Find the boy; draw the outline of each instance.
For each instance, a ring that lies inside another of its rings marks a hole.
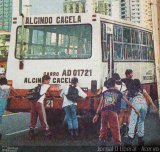
[[[122,99],[133,108],[138,115],[140,114],[136,111],[136,110],[131,104],[125,97],[124,98],[122,94],[115,86],[115,79],[111,78],[105,83],[108,89],[104,92],[102,97],[101,98],[96,114],[93,119],[93,123],[97,122],[99,115],[101,109],[101,126],[99,140],[101,141],[105,140],[106,136],[106,124],[109,122],[110,127],[113,137],[115,145],[119,145],[121,144],[120,129],[118,119],[118,114],[120,110],[121,100]]]
[[[68,129],[71,137],[72,137],[73,139],[74,133],[76,137],[77,136],[79,135],[78,130],[78,121],[76,113],[76,110],[77,102],[73,101],[73,100],[68,98],[67,96],[69,92],[70,87],[75,87],[75,88],[77,91],[77,95],[83,98],[86,98],[87,95],[85,94],[79,86],[77,86],[78,80],[78,78],[74,77],[71,80],[71,84],[62,90],[61,94],[60,95],[62,98],[63,96],[63,103],[62,107],[63,107],[66,114],[67,121],[68,125]]]
[[[126,76],[127,77],[120,80],[124,83],[125,83],[125,84],[127,88],[127,93],[128,91],[127,95],[127,99],[132,103],[133,93],[132,94],[133,90],[133,70],[131,69],[126,69],[125,74]],[[125,131],[125,135],[126,134],[128,130],[128,126],[130,121],[131,110],[132,110],[128,105],[126,108],[127,112],[126,113],[126,125],[123,125],[123,130]]]
[[[29,134],[31,138],[34,138],[35,137],[34,130],[36,126],[38,115],[39,117],[40,123],[43,129],[44,131],[45,129],[45,135],[46,137],[50,137],[51,135],[51,131],[50,133],[49,127],[47,123],[46,117],[46,113],[44,105],[44,100],[46,96],[46,93],[50,87],[49,82],[50,84],[50,76],[46,75],[45,74],[42,78],[42,83],[41,87],[40,92],[41,97],[37,100],[39,101],[33,102],[35,101],[31,102],[30,122],[30,127]]]

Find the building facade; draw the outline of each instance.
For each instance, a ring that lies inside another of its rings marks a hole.
[[[12,0],[0,0],[0,30],[10,31],[11,30],[12,16]]]
[[[84,13],[85,11],[85,0],[65,0],[63,4],[63,9],[64,13]]]
[[[64,13],[83,13],[87,12],[86,8],[87,6],[85,5],[94,5],[91,7],[89,7],[94,9],[92,11],[96,13],[104,14],[105,15],[110,15],[111,17],[111,0],[94,0],[86,2],[88,1],[86,0],[65,0],[63,4],[63,9]]]
[[[111,6],[111,0],[94,0],[94,3],[95,7],[94,5],[95,9],[95,13],[98,13],[111,16],[112,15]]]
[[[127,20],[131,20],[131,13],[130,4],[130,0],[119,0],[120,6],[120,18]]]
[[[152,21],[151,4],[151,0],[120,0],[120,14],[121,18],[127,20],[144,25],[149,28],[152,28]]]
[[[116,19],[120,19],[121,18],[120,9],[120,4],[119,0],[112,0],[111,3],[111,16]]]
[[[152,28],[153,27],[152,22],[152,17],[151,4],[151,0],[141,0],[141,19],[140,23],[143,25],[144,25],[149,28]]]

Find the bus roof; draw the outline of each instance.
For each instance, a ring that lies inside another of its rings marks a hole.
[[[129,21],[121,19],[116,19],[112,17],[100,14],[96,14],[96,16],[100,18],[101,21],[105,21],[110,23],[119,24],[125,26],[133,27],[136,28],[146,30],[152,32],[152,28],[148,28],[148,27],[143,25],[139,23],[136,23]]]

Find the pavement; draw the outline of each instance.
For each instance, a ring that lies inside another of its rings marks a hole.
[[[38,123],[36,130],[36,138],[35,140],[31,140],[28,135],[30,117],[29,113],[14,113],[12,114],[4,115],[3,117],[2,132],[3,135],[0,144],[2,147],[2,152],[8,151],[6,149],[6,148],[10,148],[12,149],[8,152],[12,151],[15,152],[23,151],[21,149],[25,150],[29,148],[33,150],[34,152],[34,147],[36,151],[39,147],[41,148],[37,151],[48,151],[46,152],[50,151],[45,149],[47,148],[51,148],[51,147],[55,149],[58,148],[57,151],[59,151],[59,148],[66,149],[65,147],[71,147],[75,150],[74,148],[80,147],[87,148],[97,151],[98,141],[98,136],[100,124],[92,125],[93,124],[89,123],[86,125],[80,125],[81,127],[80,134],[79,138],[78,138],[74,140],[70,139],[70,138],[67,133],[66,126],[59,122],[55,123],[53,127],[51,128],[53,132],[53,136],[50,140],[46,140],[48,139],[44,138],[44,133],[41,128],[39,122]],[[160,120],[157,114],[148,114],[145,121],[145,135],[144,139],[147,146],[160,146]],[[113,145],[113,140],[111,140],[105,145],[109,146]],[[137,136],[134,141],[135,146],[137,142]],[[160,152],[160,147],[159,150]],[[71,151],[66,151],[69,152]],[[15,147],[15,151],[14,150]]]

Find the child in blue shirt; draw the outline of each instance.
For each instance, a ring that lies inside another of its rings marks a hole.
[[[8,98],[10,93],[11,92],[17,96],[18,96],[18,94],[14,89],[14,88],[8,85],[7,84],[7,79],[3,77],[3,78],[0,79],[0,130],[1,132],[2,118],[2,117],[4,113],[7,103]],[[0,132],[0,140],[2,138],[2,134]]]

